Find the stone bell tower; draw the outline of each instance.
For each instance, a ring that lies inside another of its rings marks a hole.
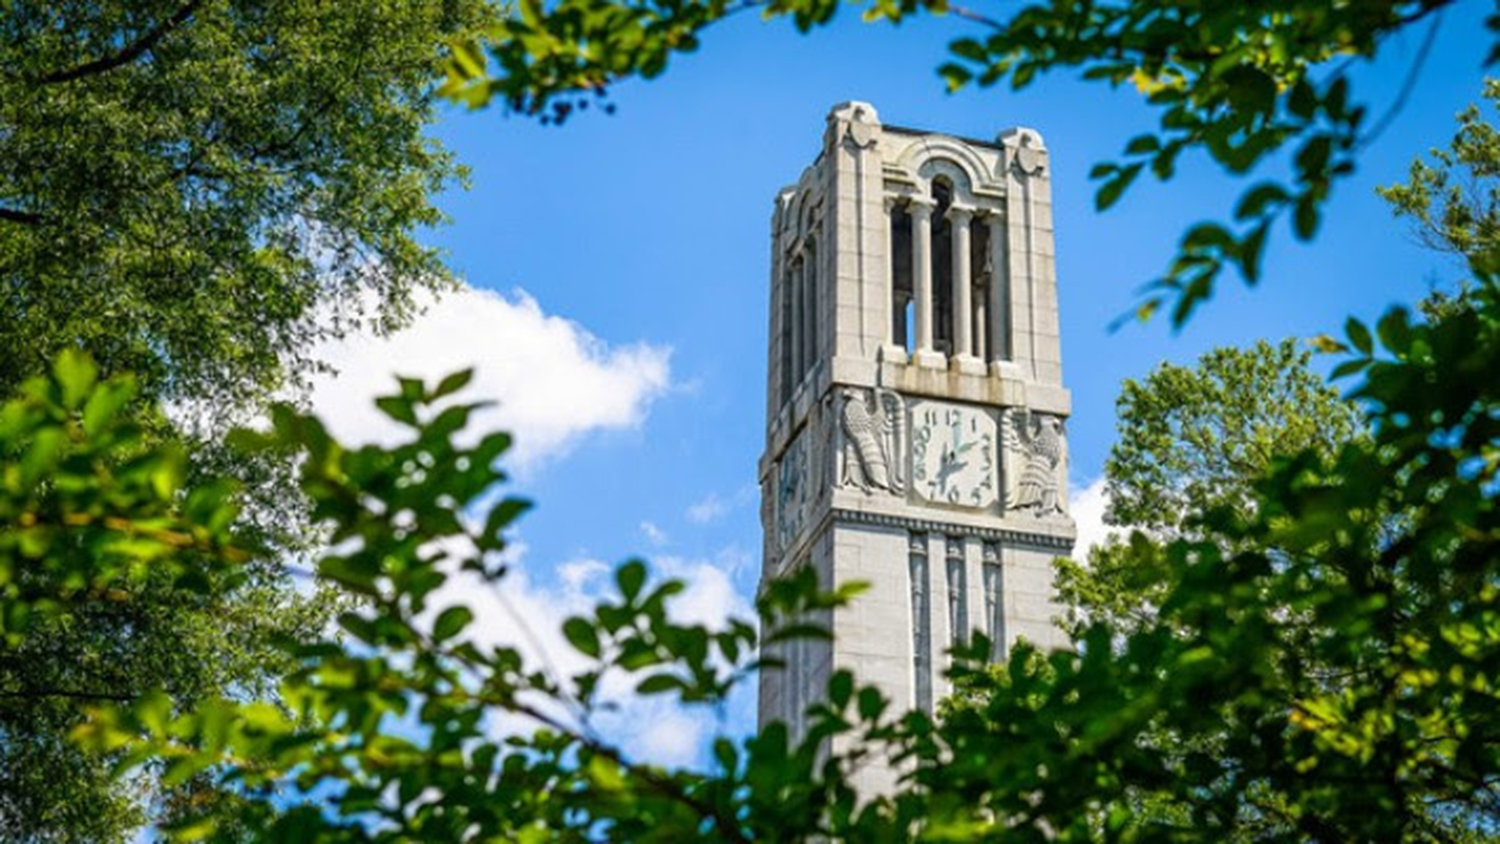
[[[1036,131],[1016,127],[990,143],[881,124],[872,105],[850,101],[830,111],[820,153],[795,184],[780,191],[772,218],[771,287],[766,449],[759,463],[764,537],[763,580],[811,565],[825,587],[858,579],[872,586],[849,606],[819,620],[833,632],[832,641],[797,641],[778,646],[786,667],[762,675],[760,720],[783,720],[800,732],[806,707],[822,695],[831,672],[845,668],[883,688],[897,707],[931,709],[948,690],[943,674],[947,650],[977,629],[994,642],[996,659],[1019,637],[1045,647],[1064,643],[1055,623],[1051,560],[1071,552],[1076,532],[1068,512],[1065,426],[1071,395],[1062,385],[1048,151]],[[895,774],[888,769],[868,769],[862,788],[885,790]]]

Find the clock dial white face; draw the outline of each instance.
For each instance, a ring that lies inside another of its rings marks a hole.
[[[912,467],[913,493],[917,498],[930,502],[981,509],[993,507],[998,501],[998,422],[991,410],[943,402],[919,400],[911,404]]]
[[[794,540],[804,527],[810,503],[810,469],[807,437],[798,434],[782,455],[777,475],[776,535],[778,548],[784,549]]]

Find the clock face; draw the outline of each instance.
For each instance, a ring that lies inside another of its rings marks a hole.
[[[998,450],[998,426],[996,418],[989,410],[937,401],[914,401],[911,406],[912,466],[913,492],[916,497],[929,502],[983,509],[997,504]]]
[[[799,433],[789,445],[783,455],[778,469],[776,520],[778,548],[785,549],[801,531],[805,523],[810,503],[810,471],[807,438]]]

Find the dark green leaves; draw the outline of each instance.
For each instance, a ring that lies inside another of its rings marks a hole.
[[[562,627],[564,636],[573,647],[586,656],[598,658],[601,653],[599,638],[594,625],[586,619],[575,617],[567,620]]]
[[[1100,211],[1106,210],[1115,204],[1138,175],[1143,167],[1142,163],[1138,162],[1118,168],[1106,165],[1111,168],[1103,172],[1109,176],[1104,184],[1098,190],[1095,201],[1096,209]],[[1095,173],[1101,173],[1096,169]]]
[[[498,603],[508,615],[497,624],[516,644],[482,647],[471,634],[475,611],[451,599],[504,578],[504,533],[527,504],[505,497],[484,514],[503,475],[494,460],[510,445],[508,437],[493,434],[469,449],[454,442],[474,406],[450,403],[469,377],[461,372],[432,386],[407,378],[383,404],[408,422],[405,440],[389,447],[344,448],[316,418],[283,405],[273,410],[274,431],[235,437],[246,448],[283,450],[300,456],[300,485],[331,548],[315,564],[323,583],[350,605],[337,619],[344,636],[327,637],[321,625],[285,645],[297,667],[281,688],[282,711],[263,702],[216,700],[174,711],[161,696],[107,710],[77,732],[95,750],[124,753],[121,771],[159,764],[173,782],[221,782],[243,796],[225,815],[188,811],[180,827],[184,839],[245,825],[264,841],[326,840],[342,829],[379,825],[408,840],[526,839],[573,828],[607,827],[620,838],[776,840],[817,825],[810,807],[785,815],[761,788],[791,788],[822,802],[847,793],[840,774],[814,774],[823,740],[856,729],[844,716],[825,712],[802,742],[779,746],[778,770],[766,771],[768,744],[747,750],[743,767],[733,746],[715,748],[724,769],[716,777],[681,770],[667,773],[632,762],[596,734],[593,720],[618,706],[620,693],[667,697],[673,705],[719,708],[758,665],[758,630],[751,621],[730,619],[712,627],[676,619],[683,582],[652,577],[642,561],[628,561],[616,570],[617,592],[560,626],[576,654],[571,675],[562,676],[502,595]],[[825,593],[810,570],[784,583],[767,583],[766,620],[782,641],[828,633],[809,619],[814,612],[843,606],[859,585]],[[184,535],[226,530],[227,486],[209,483],[186,494]],[[203,556],[233,575],[236,563],[225,548],[171,544],[150,552],[174,567]],[[281,794],[334,789],[340,800],[308,813],[285,808]],[[43,602],[0,602],[5,630],[22,629]],[[49,431],[64,423],[11,404],[0,420],[31,420]],[[731,804],[753,791],[768,809],[747,816]],[[862,688],[858,700],[871,713],[884,710],[879,693]],[[490,731],[498,715],[521,726],[497,741]],[[846,674],[835,690],[846,703],[856,693]],[[64,445],[44,449],[52,473]],[[36,386],[43,399],[63,391],[56,383]],[[435,613],[427,607],[446,584],[444,607]],[[100,571],[99,558],[83,555],[80,563]],[[172,501],[180,485],[166,485],[161,497]],[[435,788],[444,800],[426,800]]]
[[[641,589],[645,582],[646,572],[644,564],[639,561],[629,561],[616,570],[616,579],[622,594],[628,600],[633,599],[640,594]]]
[[[433,625],[432,636],[435,642],[441,643],[458,635],[473,621],[473,612],[464,606],[454,606],[443,610],[439,615]]]

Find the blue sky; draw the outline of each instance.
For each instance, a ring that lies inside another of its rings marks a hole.
[[[631,554],[662,560],[684,576],[714,575],[712,607],[740,607],[754,588],[760,544],[754,467],[763,443],[768,228],[773,196],[817,154],[827,109],[849,98],[872,102],[885,121],[981,138],[1019,124],[1040,130],[1052,151],[1065,383],[1075,398],[1070,443],[1075,488],[1097,479],[1114,434],[1113,404],[1122,379],[1141,376],[1161,360],[1188,361],[1210,346],[1336,331],[1349,313],[1371,318],[1390,304],[1417,300],[1434,281],[1453,279],[1460,268],[1416,246],[1371,188],[1401,178],[1413,156],[1450,138],[1456,112],[1478,97],[1487,40],[1481,23],[1488,4],[1471,1],[1449,12],[1410,98],[1396,122],[1364,152],[1359,174],[1339,186],[1315,243],[1301,246],[1279,229],[1256,292],[1232,282],[1177,336],[1163,320],[1108,333],[1107,324],[1133,303],[1132,290],[1161,271],[1182,231],[1198,219],[1225,218],[1245,184],[1194,158],[1166,185],[1142,182],[1111,212],[1095,214],[1088,170],[1154,122],[1132,93],[1051,77],[1018,94],[1002,88],[947,95],[935,73],[949,40],[970,31],[961,20],[925,19],[894,27],[862,25],[847,9],[831,27],[803,36],[787,22],[733,19],[708,31],[699,54],[677,58],[659,80],[627,83],[614,90],[615,116],[589,111],[556,128],[492,111],[445,113],[437,133],[473,170],[472,189],[441,198],[454,223],[431,235],[463,278],[533,315],[565,318],[547,323],[553,345],[523,343],[475,309],[468,315],[479,331],[427,326],[448,361],[507,358],[515,368],[499,397],[521,407],[524,395],[558,395],[551,440],[523,463],[518,490],[539,503],[521,526],[525,571],[535,585],[561,595]],[[1389,43],[1377,64],[1357,69],[1355,90],[1378,118],[1397,95],[1424,34],[1414,30]],[[600,379],[568,395],[546,363],[572,354]],[[743,729],[752,717],[746,704],[726,715],[730,729]],[[609,398],[621,378],[627,395]]]

